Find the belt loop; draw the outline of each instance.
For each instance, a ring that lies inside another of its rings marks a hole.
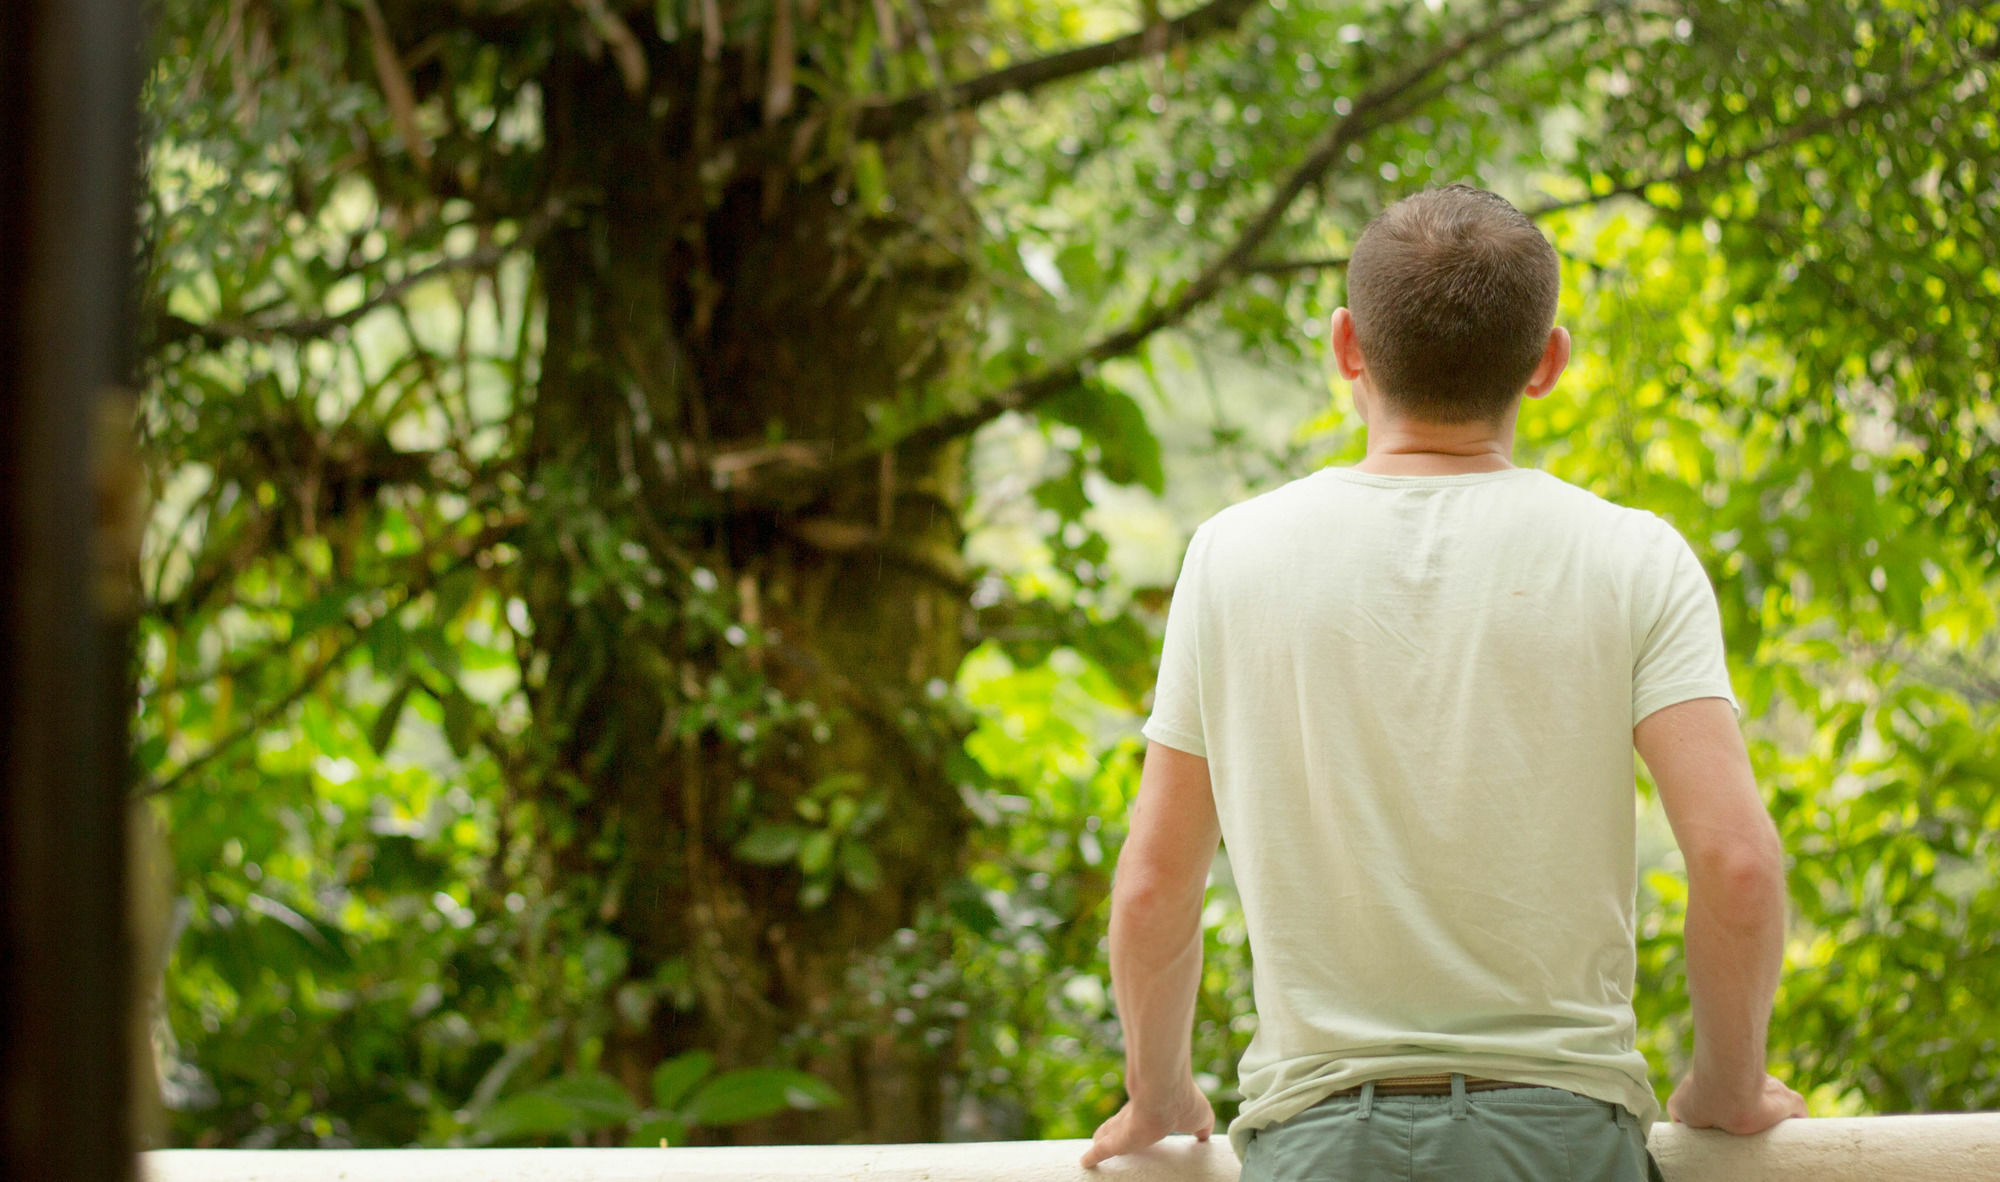
[[[1467,1119],[1468,1107],[1465,1076],[1461,1073],[1453,1072],[1450,1077],[1451,1086],[1452,1116],[1454,1120]]]
[[[1369,1080],[1362,1085],[1358,1115],[1360,1120],[1369,1120],[1372,1112],[1372,1106],[1375,1093],[1375,1081]]]

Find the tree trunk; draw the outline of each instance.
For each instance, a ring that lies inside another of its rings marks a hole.
[[[889,166],[895,215],[866,210],[842,176],[760,178],[705,197],[688,105],[703,102],[699,53],[657,46],[652,94],[631,95],[610,63],[562,49],[543,76],[549,177],[554,192],[587,194],[536,250],[547,337],[529,432],[530,525],[520,566],[534,630],[524,664],[540,756],[530,777],[544,869],[575,904],[593,906],[629,948],[628,982],[685,981],[679,1007],[666,987],[649,1020],[613,1038],[606,1065],[642,1095],[651,1066],[682,1049],[711,1049],[723,1068],[798,1058],[855,1102],[703,1137],[921,1141],[941,1136],[945,1050],[891,1035],[896,997],[878,999],[875,1019],[858,1023],[843,978],[855,958],[906,925],[958,865],[967,821],[943,759],[963,735],[938,704],[964,652],[968,609],[958,557],[961,454],[957,445],[837,478],[803,508],[778,510],[735,501],[726,487],[690,497],[680,479],[693,461],[767,447],[849,448],[867,438],[871,408],[895,408],[951,370],[963,352],[960,248],[974,228],[955,187],[964,175],[963,126],[901,143]],[[736,76],[714,78],[716,135],[756,107]],[[748,861],[733,850],[750,832],[788,827],[797,851]],[[827,1033],[837,1010],[868,1037]],[[904,233],[923,214],[929,238]]]

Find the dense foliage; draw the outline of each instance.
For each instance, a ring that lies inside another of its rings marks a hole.
[[[1083,1135],[1116,1105],[1121,1074],[1102,935],[1161,613],[1184,538],[1209,511],[1360,450],[1315,342],[1341,294],[1340,257],[1371,211],[1418,186],[1470,177],[1517,200],[1558,243],[1578,357],[1556,396],[1524,413],[1518,459],[1675,522],[1716,580],[1757,766],[1788,848],[1797,918],[1773,1040],[1775,1065],[1825,1113],[1999,1106],[2000,974],[2000,408],[1994,390],[2000,227],[1999,5],[1222,1],[1186,9],[1053,4],[220,0],[160,6],[150,85],[144,293],[150,328],[141,425],[155,478],[139,668],[141,788],[172,852],[170,962],[155,1023],[173,1144],[287,1145]],[[1663,1091],[1687,1050],[1675,854],[1651,811],[1642,897],[1641,1037]],[[1248,947],[1222,858],[1212,890],[1196,1066],[1226,1120],[1250,1017]]]

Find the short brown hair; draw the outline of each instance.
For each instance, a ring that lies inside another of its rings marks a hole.
[[[1348,303],[1360,348],[1380,393],[1407,415],[1427,421],[1452,423],[1497,419],[1525,387],[1542,355],[1553,325],[1560,284],[1559,261],[1550,243],[1531,222],[1504,198],[1471,186],[1456,184],[1410,195],[1371,220],[1354,247],[1347,270]]]

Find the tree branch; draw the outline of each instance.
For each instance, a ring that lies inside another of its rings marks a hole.
[[[973,108],[1008,93],[1029,93],[1046,85],[1142,57],[1160,54],[1173,47],[1233,30],[1261,0],[1213,0],[1208,4],[1173,19],[1110,40],[1012,64],[949,87],[950,105],[944,107],[940,93],[929,91],[863,107],[855,133],[862,138],[878,139],[891,137],[936,114]]]
[[[1706,159],[1700,166],[1684,165],[1672,171],[1574,199],[1546,201],[1522,211],[1531,219],[1540,219],[1551,214],[1589,207],[1627,196],[1639,196],[1655,185],[1681,186],[1716,172],[1737,168],[1814,137],[1832,132],[1848,119],[1889,107],[1963,76],[1963,70],[1938,72],[1920,81],[1878,93],[1840,109],[1789,126],[1750,148]],[[1295,272],[1344,268],[1350,260],[1345,257],[1329,257],[1266,260],[1242,266],[1242,273],[1281,275]],[[1974,55],[1974,60],[1992,60],[2000,50],[1989,46]]]
[[[939,114],[970,110],[1008,93],[1029,93],[1048,85],[1234,30],[1262,0],[1215,0],[1177,18],[1116,38],[1012,64],[961,82],[954,82],[924,92],[862,104],[856,112],[852,134],[856,140],[885,140],[900,134]],[[792,161],[813,136],[825,130],[824,111],[784,120],[717,147],[716,155],[731,154],[727,175],[730,182],[755,175],[768,165]]]
[[[403,585],[404,595],[395,604],[375,613],[366,613],[364,619],[346,621],[355,631],[331,651],[317,660],[288,692],[260,706],[241,724],[161,778],[150,778],[133,789],[132,799],[145,799],[177,789],[196,773],[253,736],[314,689],[362,645],[382,622],[450,575],[473,563],[485,550],[504,540],[519,524],[518,519],[506,519],[488,526],[446,564],[433,569],[424,554],[424,569]]]
[[[1245,265],[1241,270],[1243,274],[1285,275],[1305,271],[1344,269],[1351,260],[1346,256],[1327,256],[1327,257],[1268,260]]]
[[[1639,195],[1655,184],[1680,186],[1716,172],[1731,169],[1836,129],[1849,118],[1890,107],[1963,75],[1963,70],[1937,73],[1917,82],[1884,91],[1832,112],[1796,123],[1758,144],[1737,152],[1706,158],[1700,166],[1685,165],[1665,175],[1622,184],[1604,192],[1564,201],[1550,201],[1524,212],[1532,218],[1599,204],[1619,197]],[[1990,60],[1995,54],[1994,47],[1986,47],[1982,55]]]
[[[1330,169],[1349,145],[1396,114],[1396,104],[1441,69],[1477,47],[1506,33],[1520,21],[1551,8],[1560,0],[1537,0],[1447,42],[1414,66],[1357,98],[1347,114],[1323,133],[1298,167],[1288,176],[1231,246],[1167,302],[1142,314],[1135,321],[1046,370],[930,422],[891,442],[866,444],[834,459],[831,466],[841,469],[861,463],[890,446],[917,449],[933,447],[970,432],[1008,412],[1025,410],[1078,384],[1098,364],[1129,352],[1157,331],[1178,322],[1220,292],[1227,280],[1251,264],[1252,256],[1277,229],[1296,199]]]
[[[440,276],[460,271],[488,270],[513,253],[530,248],[553,227],[568,207],[561,200],[551,200],[506,243],[492,243],[462,255],[444,258],[394,280],[357,305],[342,312],[285,321],[192,321],[169,313],[160,315],[159,347],[193,339],[213,348],[238,340],[269,342],[280,340],[303,341],[321,338],[353,325],[372,312],[396,300],[418,286]]]

